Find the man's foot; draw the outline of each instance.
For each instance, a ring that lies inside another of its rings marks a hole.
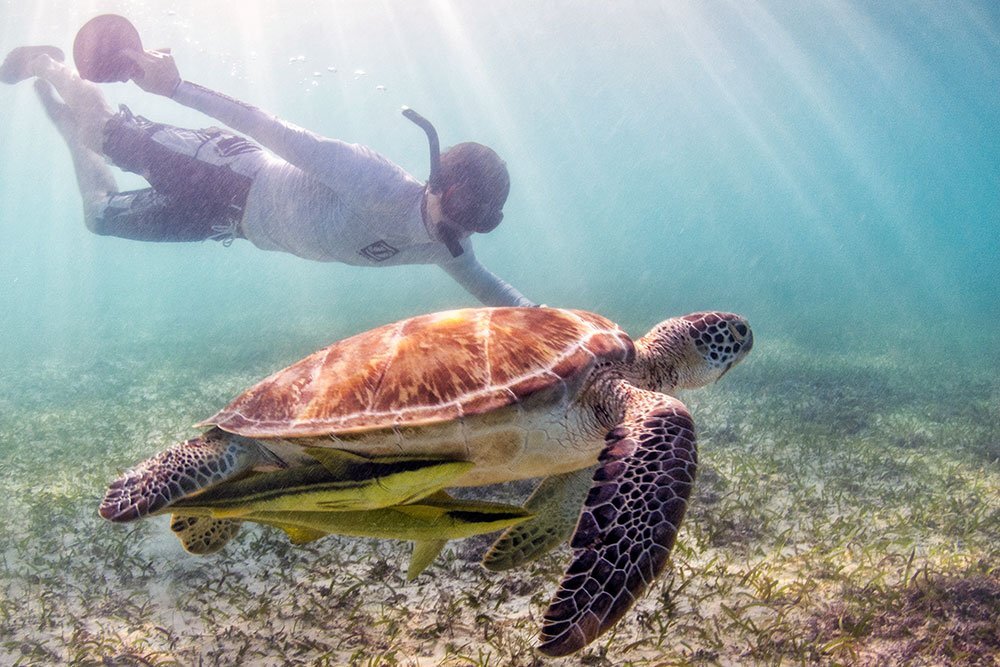
[[[55,46],[41,45],[39,46],[24,46],[13,49],[0,65],[0,82],[8,84],[15,84],[34,75],[29,65],[38,56],[46,55],[59,62],[64,62],[65,58],[64,52]]]

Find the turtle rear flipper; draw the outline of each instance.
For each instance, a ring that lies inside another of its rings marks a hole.
[[[116,522],[132,521],[163,510],[178,500],[242,473],[259,464],[282,464],[250,440],[214,429],[200,436],[176,445],[156,455],[129,471],[110,485],[98,511],[103,518]]]
[[[190,553],[198,555],[206,555],[217,552],[227,544],[240,530],[241,521],[225,519],[216,519],[209,517],[178,514],[172,514],[170,527],[180,541],[184,549]]]
[[[615,624],[664,568],[687,505],[695,475],[696,461],[694,426],[687,409],[679,401],[664,395],[630,388],[625,421],[609,433],[571,545],[575,555],[544,617],[539,651],[552,656],[563,656],[577,651]]]
[[[534,513],[535,517],[508,529],[497,539],[485,556],[482,565],[490,571],[501,571],[513,568],[540,557],[568,539],[576,525],[584,499],[591,485],[596,466],[548,477],[541,482],[524,505],[525,510]]]

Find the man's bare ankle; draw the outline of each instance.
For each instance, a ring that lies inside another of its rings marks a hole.
[[[61,65],[47,54],[42,53],[29,61],[28,66],[28,71],[34,76],[44,78],[46,74]]]

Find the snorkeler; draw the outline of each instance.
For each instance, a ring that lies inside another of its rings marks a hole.
[[[285,251],[307,259],[365,266],[436,263],[478,300],[490,306],[529,306],[535,304],[476,260],[469,236],[497,228],[509,190],[509,176],[504,162],[490,148],[476,143],[460,143],[437,156],[437,137],[429,123],[409,109],[403,113],[426,130],[431,141],[432,170],[426,186],[394,163],[369,148],[318,135],[274,117],[254,107],[182,79],[169,51],[144,51],[133,26],[120,16],[106,15],[88,22],[77,38],[75,58],[79,72],[64,63],[64,53],[51,45],[14,48],[0,67],[0,81],[11,84],[36,76],[35,91],[70,149],[83,202],[86,226],[94,233],[144,241],[248,240],[261,249]],[[130,80],[147,92],[164,96],[210,116],[254,141],[218,128],[192,130],[156,123],[132,114],[123,104],[116,114],[93,81]],[[105,158],[121,169],[142,176],[153,187],[120,193]],[[79,53],[82,36],[105,51],[89,59]]]

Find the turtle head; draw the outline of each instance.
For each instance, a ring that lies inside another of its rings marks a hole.
[[[644,385],[653,390],[668,393],[676,389],[696,388],[715,382],[748,354],[753,344],[753,335],[747,320],[739,315],[715,311],[695,313],[663,321],[637,342],[637,362]]]

